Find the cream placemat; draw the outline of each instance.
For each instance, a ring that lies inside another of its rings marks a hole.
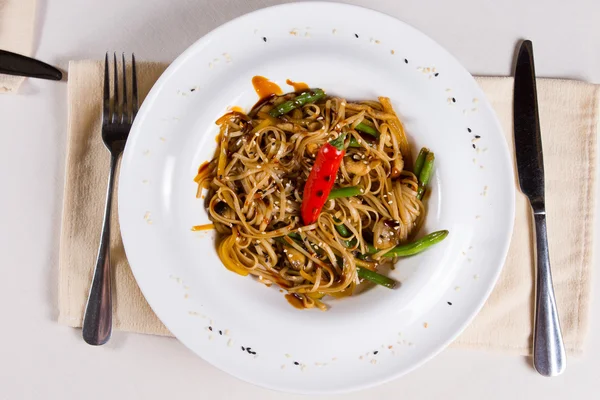
[[[0,49],[30,56],[32,51],[34,28],[36,5],[36,0],[0,0]],[[25,78],[0,74],[0,93],[15,93]]]
[[[589,316],[590,290],[592,259],[592,234],[594,207],[595,152],[600,90],[594,85],[572,81],[539,79],[538,86],[544,149],[549,237],[555,288],[567,351],[571,354],[581,354]],[[59,275],[59,323],[80,328],[95,261],[100,233],[109,161],[109,155],[101,142],[100,127],[102,88],[102,63],[92,61],[70,62],[68,87],[69,103],[68,143]],[[452,346],[503,351],[530,355],[533,311],[533,278],[532,249],[529,207],[524,196],[517,194],[515,228],[508,258],[499,282],[490,298],[473,323],[455,342]],[[113,214],[112,258],[116,276],[115,281],[114,324],[116,329],[163,335],[170,335],[145,302],[128,266],[119,234],[117,216]],[[512,78],[476,78],[496,110],[512,149]],[[143,97],[167,65],[141,64],[139,68],[140,91]]]

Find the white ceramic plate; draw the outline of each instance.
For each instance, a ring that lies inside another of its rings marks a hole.
[[[470,74],[448,53],[420,32],[389,16],[363,8],[333,3],[296,3],[264,9],[231,21],[197,41],[166,70],[143,104],[125,149],[119,188],[119,213],[124,244],[134,275],[151,307],[172,333],[191,350],[220,369],[249,382],[277,390],[306,393],[343,392],[376,385],[407,373],[439,352],[461,332],[481,308],[494,285],[505,260],[513,224],[514,204],[513,174],[507,146],[494,113]],[[254,75],[264,75],[286,89],[285,80],[301,81],[347,98],[371,99],[381,95],[390,97],[415,147],[428,146],[436,153],[436,166],[425,231],[449,229],[449,238],[424,254],[401,260],[391,275],[403,283],[397,291],[379,287],[348,299],[329,301],[330,311],[296,310],[285,301],[282,293],[224,269],[215,252],[213,233],[191,232],[191,226],[208,222],[202,201],[195,198],[196,186],[193,180],[199,165],[213,156],[218,129],[214,122],[230,106],[249,108],[258,100],[250,81]]]

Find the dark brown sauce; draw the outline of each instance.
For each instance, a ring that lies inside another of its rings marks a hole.
[[[287,294],[284,296],[289,303],[294,307],[298,309],[305,309],[304,304],[302,300],[297,296],[294,294]]]
[[[309,89],[309,87],[306,83],[302,82],[294,82],[287,78],[286,83],[289,85],[293,87],[295,92],[301,91]]]
[[[260,99],[267,98],[273,95],[280,95],[283,93],[281,89],[277,84],[262,76],[254,76],[252,79],[252,83],[254,88]]]

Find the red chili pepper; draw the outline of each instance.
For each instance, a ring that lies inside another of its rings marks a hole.
[[[341,133],[337,138],[322,146],[319,151],[312,169],[306,182],[304,189],[303,200],[301,208],[301,213],[305,226],[316,222],[319,214],[326,202],[329,194],[333,186],[342,160],[345,153],[344,148],[345,133]]]

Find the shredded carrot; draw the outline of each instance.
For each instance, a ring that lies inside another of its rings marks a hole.
[[[193,231],[197,231],[210,230],[215,229],[215,228],[214,224],[210,223],[209,224],[199,225],[197,225],[193,226],[191,230]]]

